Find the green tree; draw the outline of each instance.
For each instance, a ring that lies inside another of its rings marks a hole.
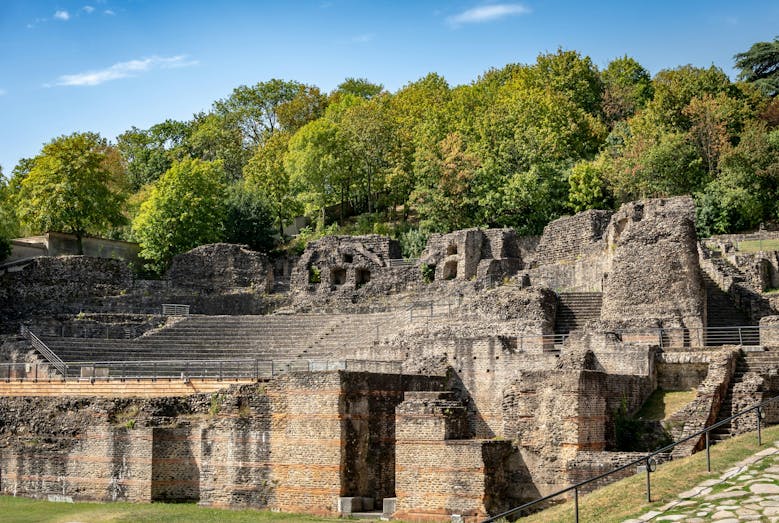
[[[186,144],[191,156],[206,161],[221,161],[230,180],[238,180],[242,175],[243,168],[251,154],[251,150],[244,142],[242,132],[234,118],[217,113],[200,114],[194,116],[191,122],[192,130]]]
[[[224,223],[226,211],[225,197],[224,170],[221,162],[207,162],[196,159],[185,159],[175,163],[155,183],[148,198],[142,205],[132,225],[133,231],[141,246],[141,256],[147,260],[147,268],[160,273],[175,255],[201,245],[218,241],[223,237]]]
[[[273,213],[263,195],[254,190],[244,180],[229,185],[226,192],[226,207],[224,223],[225,230],[223,239],[230,243],[245,244],[255,250],[262,251],[268,251],[272,249],[275,242],[273,236]]]
[[[11,253],[10,238],[12,238],[12,232],[14,219],[7,182],[3,175],[1,165],[0,168],[0,263]]]
[[[340,200],[342,207],[349,195],[354,166],[348,141],[338,126],[327,118],[322,118],[309,123],[300,129],[290,140],[288,153],[285,158],[285,166],[290,176],[290,183],[300,202],[304,205],[306,213],[319,212],[318,228],[324,228],[325,208]]]
[[[76,133],[57,138],[45,145],[20,183],[19,191],[15,198],[17,210],[20,220],[31,228],[42,232],[53,230],[72,233],[77,237],[79,253],[83,253],[82,239],[85,234],[105,232],[110,227],[122,225],[126,221],[121,211],[125,196],[111,189],[112,175],[106,163],[106,142],[95,133]]]
[[[355,78],[351,77],[346,79],[337,86],[333,94],[338,98],[339,95],[347,94],[350,95],[365,99],[370,99],[379,94],[383,91],[383,85],[379,84],[373,84],[365,78]]]
[[[687,131],[690,126],[690,118],[683,113],[685,107],[696,97],[702,97],[707,94],[715,96],[720,93],[733,93],[733,87],[727,75],[719,68],[712,66],[707,69],[687,65],[658,72],[653,81],[654,91],[654,97],[647,108],[653,118],[657,118],[658,124],[670,130],[676,130]]]
[[[603,89],[603,83],[597,69],[588,56],[583,57],[576,51],[559,49],[554,53],[540,54],[534,65],[513,70],[511,82],[519,82],[527,88],[536,89],[547,89],[565,95],[576,105],[588,113],[594,115],[600,114]]]
[[[414,167],[414,161],[418,149],[432,148],[446,136],[449,124],[450,112],[451,91],[445,79],[439,75],[432,73],[403,87],[388,100],[388,113],[394,133],[395,147],[388,160],[389,163],[386,182],[394,207],[404,203],[404,217],[408,210],[407,201],[417,182]]]
[[[775,37],[772,42],[759,42],[752,45],[748,51],[739,53],[734,56],[736,68],[740,70],[738,79],[755,84],[768,96],[775,97],[779,92],[779,37]]]
[[[581,161],[572,167],[568,176],[569,192],[569,204],[576,213],[589,209],[609,209],[613,204],[612,198],[609,193],[606,181],[602,171],[602,167],[598,162],[588,161]]]
[[[228,98],[215,102],[214,106],[215,112],[229,119],[241,130],[244,143],[252,149],[263,142],[268,136],[281,128],[278,111],[280,107],[294,100],[306,86],[297,81],[287,81],[279,79],[272,79],[265,82],[261,82],[253,86],[240,86],[234,89],[232,93]]]
[[[420,181],[411,197],[420,216],[424,228],[434,231],[445,232],[474,225],[474,219],[477,203],[474,185],[477,170],[480,166],[479,160],[472,154],[468,153],[462,137],[456,133],[452,133],[443,139],[434,150],[422,150],[416,162],[416,167]]]
[[[278,132],[269,138],[265,143],[258,147],[255,153],[244,168],[244,179],[252,189],[262,195],[267,202],[276,221],[280,238],[284,236],[284,225],[286,221],[298,214],[301,210],[293,193],[290,183],[290,177],[284,164],[288,149],[290,134],[283,132]]]
[[[323,116],[328,103],[327,98],[318,88],[314,86],[302,85],[296,95],[290,100],[281,104],[277,107],[276,111],[281,129],[291,134],[293,134],[306,124]]]
[[[350,157],[353,161],[353,181],[359,183],[362,194],[367,205],[367,212],[373,213],[376,194],[384,185],[383,177],[389,165],[389,158],[396,148],[396,137],[389,112],[387,96],[377,96],[367,101],[350,106],[342,114],[338,124],[350,148]]]
[[[117,147],[126,165],[128,183],[131,190],[136,191],[143,185],[153,182],[169,169],[174,160],[180,159],[188,153],[185,144],[190,134],[191,129],[188,123],[172,120],[167,120],[159,124],[155,124],[146,130],[133,127],[117,137]]]
[[[653,88],[650,74],[635,60],[627,56],[612,60],[600,74],[604,85],[603,98],[603,114],[606,122],[613,126],[615,122],[628,118],[645,105],[653,96]]]

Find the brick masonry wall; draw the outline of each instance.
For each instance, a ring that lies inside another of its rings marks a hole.
[[[0,457],[0,491],[7,495],[45,496],[50,494],[68,496],[76,500],[121,501],[151,501],[152,430],[148,429],[142,430],[99,426],[88,429],[80,436],[69,438],[68,448],[34,440],[28,440],[24,448],[15,450],[4,448]]]

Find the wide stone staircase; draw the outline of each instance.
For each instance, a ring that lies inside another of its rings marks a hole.
[[[558,293],[558,299],[557,310],[555,320],[555,333],[560,335],[567,334],[574,330],[582,328],[585,322],[591,320],[596,320],[600,318],[602,305],[602,293],[596,292],[569,292],[567,293]]]

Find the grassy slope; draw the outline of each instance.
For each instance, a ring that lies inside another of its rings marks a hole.
[[[79,503],[54,503],[38,500],[0,496],[0,520],[18,523],[64,523],[76,521],[85,523],[106,522],[158,522],[163,521],[167,523],[212,522],[216,523],[271,522],[275,521],[330,523],[337,520],[333,518],[319,518],[305,515],[285,514],[254,510],[225,510],[204,508],[193,504],[183,504]]]
[[[688,490],[700,482],[710,478],[718,477],[728,468],[779,439],[779,425],[763,431],[763,447],[758,447],[756,433],[751,433],[736,437],[712,447],[711,453],[713,473],[706,473],[705,452],[699,452],[691,457],[662,464],[652,476],[651,486],[653,503],[646,503],[645,474],[638,474],[602,488],[592,493],[580,497],[580,521],[596,521],[600,523],[617,522],[636,517],[675,499],[678,493]],[[551,523],[555,522],[566,523],[573,521],[573,503],[565,503],[519,520],[525,523]]]
[[[680,410],[696,397],[696,390],[694,389],[683,391],[665,391],[658,388],[652,393],[636,416],[641,419],[657,421],[665,420]]]

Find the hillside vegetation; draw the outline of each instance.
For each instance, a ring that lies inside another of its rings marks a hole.
[[[240,242],[265,251],[284,238],[283,229],[294,216],[309,215],[312,229],[304,232],[303,240],[329,232],[390,234],[402,240],[406,255],[414,255],[426,233],[469,227],[514,227],[521,234],[537,234],[552,218],[591,208],[610,208],[637,198],[693,194],[697,202],[699,227],[704,234],[743,230],[777,218],[779,171],[779,102],[776,98],[777,70],[775,62],[779,40],[759,43],[735,57],[740,80],[732,81],[720,68],[685,65],[651,74],[634,59],[623,55],[599,70],[590,58],[570,49],[542,54],[532,64],[511,64],[489,70],[467,85],[450,86],[443,77],[433,72],[392,92],[364,79],[348,78],[330,93],[296,81],[274,79],[240,87],[188,121],[165,121],[145,129],[131,128],[112,141],[91,132],[53,138],[35,158],[23,159],[0,184],[0,238],[52,230],[140,241],[150,269],[161,270],[175,254],[213,240]],[[0,258],[8,251],[0,240]]]

